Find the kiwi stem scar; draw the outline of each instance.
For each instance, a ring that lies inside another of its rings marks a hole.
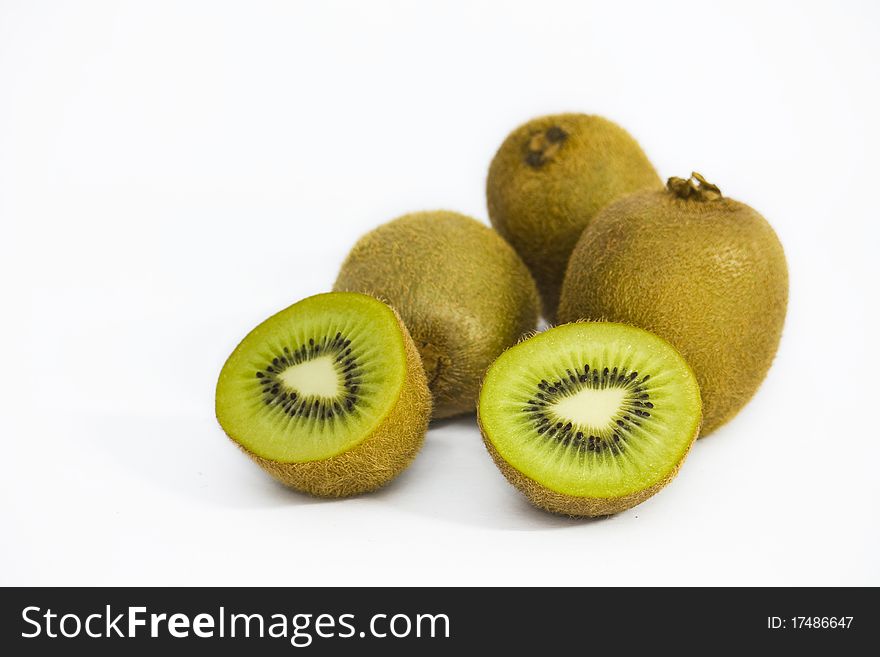
[[[539,168],[548,161],[553,159],[569,135],[560,126],[553,126],[544,131],[533,135],[528,142],[525,157],[525,161],[531,168]]]
[[[423,366],[427,376],[429,389],[435,392],[435,384],[440,380],[444,370],[449,363],[449,358],[437,347],[433,344],[428,342],[420,342],[417,347],[423,362]]]
[[[669,178],[667,182],[667,189],[675,196],[682,199],[689,199],[701,202],[717,200],[723,197],[721,191],[718,186],[713,184],[708,181],[698,172],[692,172],[691,177],[687,179],[676,177]]]

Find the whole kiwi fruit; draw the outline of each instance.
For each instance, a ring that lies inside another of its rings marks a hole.
[[[662,182],[637,142],[620,126],[600,116],[570,113],[538,117],[515,129],[502,143],[490,165],[486,185],[488,211],[492,225],[517,251],[534,276],[542,299],[544,316],[551,321],[555,319],[560,290],[570,254],[581,234],[600,210],[615,199],[637,190],[662,188]]]
[[[503,351],[537,326],[539,300],[534,281],[515,251],[491,228],[467,216],[449,211],[429,211],[405,215],[378,227],[360,238],[343,263],[334,286],[337,291],[363,292],[383,299],[397,310],[408,328],[421,355],[434,403],[434,418],[441,418],[474,411],[480,379],[493,360]]]
[[[778,347],[787,307],[788,273],[784,251],[774,230],[760,214],[743,203],[724,197],[718,188],[695,172],[690,179],[670,178],[665,191],[642,191],[619,200],[602,211],[584,232],[572,254],[562,291],[559,313],[560,321],[591,318],[629,323],[650,330],[672,343],[693,367],[702,391],[704,437],[732,418],[754,394],[767,373]]]
[[[651,497],[674,478],[698,434],[701,416],[700,390],[691,368],[669,343],[642,329],[617,323],[581,322],[555,327],[522,342],[505,352],[488,370],[480,393],[478,417],[485,445],[504,476],[539,508],[574,516],[598,516],[621,512]]]
[[[223,365],[216,388],[216,415],[223,429],[257,464],[285,485],[317,496],[342,497],[373,490],[396,476],[411,462],[423,441],[431,414],[430,392],[416,347],[400,319],[389,306],[364,294],[330,293],[306,298],[262,322],[243,339]]]

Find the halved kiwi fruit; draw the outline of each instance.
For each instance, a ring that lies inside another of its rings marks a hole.
[[[615,513],[637,505],[663,488],[676,474],[700,430],[701,404],[698,384],[689,366],[671,345],[655,335],[629,325],[597,322],[580,322],[552,328],[518,344],[501,355],[487,371],[480,394],[478,416],[486,448],[506,478],[540,508],[574,516],[599,516]]]
[[[216,390],[216,415],[225,432],[266,471],[286,485],[319,496],[342,497],[375,489],[393,478],[410,463],[422,443],[431,413],[431,399],[418,351],[402,322],[390,307],[370,296],[354,293],[328,293],[307,298],[274,315],[253,329],[239,344],[222,367]]]

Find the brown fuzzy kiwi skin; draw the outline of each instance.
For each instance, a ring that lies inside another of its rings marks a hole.
[[[551,513],[573,517],[601,517],[616,514],[636,506],[656,494],[676,477],[700,433],[702,418],[697,422],[693,434],[688,441],[688,447],[679,463],[660,481],[642,490],[623,496],[612,498],[605,498],[574,496],[551,490],[520,471],[505,460],[494,447],[483,425],[478,408],[477,419],[483,442],[491,458],[506,479],[517,489],[536,507]],[[600,320],[578,319],[575,323]]]
[[[617,198],[642,189],[662,189],[662,182],[636,140],[620,126],[599,116],[570,113],[538,117],[515,129],[504,141],[491,162],[486,183],[487,205],[492,225],[515,249],[533,274],[541,294],[544,316],[554,322],[561,287],[569,257],[582,232],[600,210]]]
[[[781,337],[788,299],[788,272],[783,248],[768,222],[749,206],[714,193],[712,185],[707,193],[696,192],[687,199],[671,189],[639,192],[613,203],[597,216],[579,240],[570,260],[558,313],[561,322],[584,317],[629,323],[658,334],[677,348],[694,370],[702,393],[704,421],[701,436],[708,435],[736,415],[755,393],[770,367]]]
[[[302,462],[280,462],[262,458],[244,447],[230,435],[232,440],[262,468],[278,481],[289,487],[318,497],[335,498],[347,497],[375,490],[392,480],[410,464],[422,445],[431,415],[431,398],[418,350],[399,316],[395,313],[404,338],[406,358],[406,375],[396,403],[386,418],[360,443],[352,449],[327,459]]]
[[[363,292],[380,298],[399,312],[421,354],[434,402],[434,419],[473,412],[481,378],[488,367],[500,353],[537,325],[540,304],[535,283],[528,270],[511,246],[489,227],[474,219],[451,211],[428,211],[409,214],[382,225],[362,237],[354,246],[342,266],[334,286],[335,291]]]

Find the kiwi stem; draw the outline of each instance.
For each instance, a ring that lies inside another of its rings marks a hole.
[[[687,179],[676,177],[671,177],[668,179],[667,186],[668,191],[681,199],[692,200],[703,202],[716,200],[722,198],[722,194],[719,188],[715,185],[707,181],[702,175],[697,172],[692,172],[691,177]]]

